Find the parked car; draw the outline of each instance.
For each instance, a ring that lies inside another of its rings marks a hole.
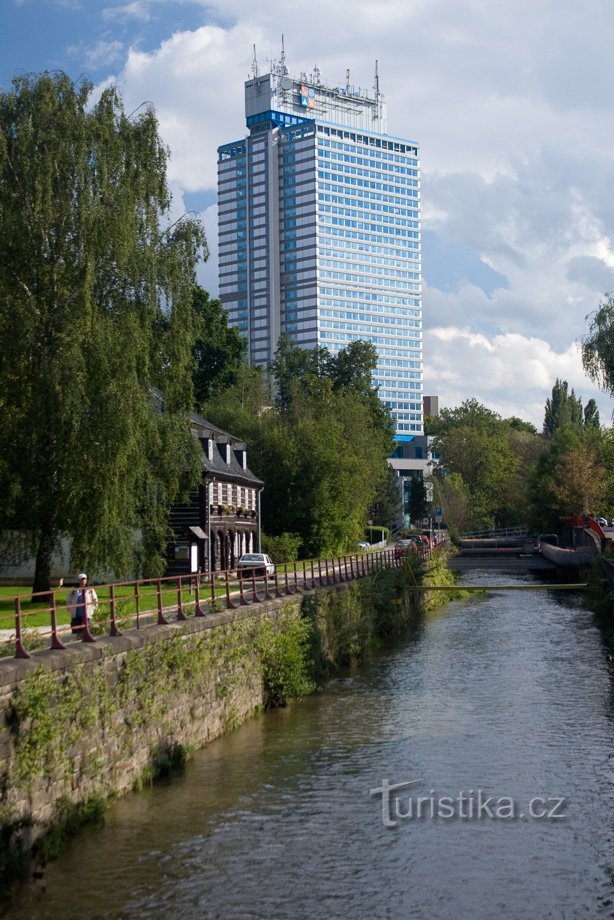
[[[608,521],[603,517],[598,517],[596,520],[602,528],[608,526]]]
[[[414,549],[416,544],[414,539],[402,539],[397,541],[395,545],[394,550],[396,556],[403,556],[407,554],[410,550]]]
[[[366,541],[362,541],[358,543],[358,547],[365,550],[370,548],[370,544]]]
[[[275,574],[275,565],[267,554],[259,553],[248,553],[242,555],[237,564],[237,571],[240,576],[250,576],[251,578],[252,573],[258,576],[271,575]]]

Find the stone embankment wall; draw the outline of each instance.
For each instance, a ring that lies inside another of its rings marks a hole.
[[[71,818],[75,825],[97,802],[138,787],[191,750],[232,729],[271,701],[265,698],[266,671],[279,666],[277,650],[267,656],[267,650],[308,643],[312,677],[329,671],[363,652],[375,636],[385,636],[401,630],[411,616],[410,603],[402,598],[397,573],[389,571],[349,584],[267,602],[184,622],[132,630],[119,637],[99,638],[94,644],[76,643],[63,650],[38,652],[29,660],[0,660],[0,870],[8,865],[7,854],[28,852],[39,837]],[[275,636],[284,640],[275,646]]]

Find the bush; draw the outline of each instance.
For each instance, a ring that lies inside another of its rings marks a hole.
[[[270,536],[263,533],[261,539],[262,547],[262,551],[270,556],[273,562],[277,563],[292,562],[298,559],[301,542],[301,537],[295,533],[285,532],[277,536]]]

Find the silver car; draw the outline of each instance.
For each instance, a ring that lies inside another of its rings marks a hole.
[[[273,575],[276,567],[268,555],[261,553],[248,553],[242,555],[237,564],[237,570],[239,575],[247,575],[251,576],[253,573],[260,576],[265,575]]]

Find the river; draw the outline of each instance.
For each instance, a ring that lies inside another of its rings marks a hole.
[[[275,918],[418,918],[428,920],[571,918],[614,918],[614,711],[611,661],[599,631],[575,594],[537,590],[518,592],[495,591],[457,601],[424,619],[415,636],[381,652],[305,701],[259,716],[195,754],[184,774],[117,802],[107,814],[104,827],[83,831],[60,858],[21,892],[6,918]],[[483,571],[465,575],[466,583],[532,583],[532,577]]]

